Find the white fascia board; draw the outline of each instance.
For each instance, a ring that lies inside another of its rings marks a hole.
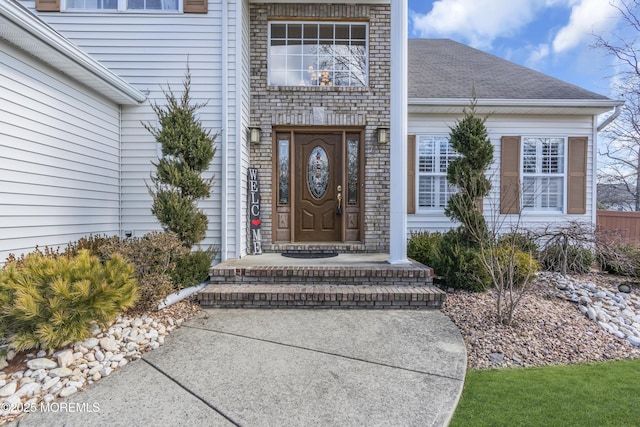
[[[507,114],[576,114],[580,115],[587,114],[600,114],[610,110],[615,107],[624,104],[623,100],[601,99],[572,99],[560,100],[538,99],[478,99],[476,111],[482,114],[490,113]],[[459,113],[461,109],[470,104],[471,99],[435,98],[409,98],[409,113]]]
[[[48,64],[98,92],[120,105],[135,105],[145,101],[147,97],[137,89],[122,79],[96,60],[90,56],[38,18],[26,8],[12,0],[1,0],[0,5],[0,37],[13,44]]]

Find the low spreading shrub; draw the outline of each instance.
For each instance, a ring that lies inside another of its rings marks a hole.
[[[195,251],[189,252],[177,258],[175,267],[171,273],[171,278],[176,289],[181,289],[185,287],[196,285],[201,283],[207,279],[209,275],[209,271],[213,260],[217,254],[214,248],[210,248],[205,250],[199,249]]]
[[[48,350],[58,348],[89,337],[94,324],[104,326],[115,319],[119,313],[133,306],[138,296],[134,270],[121,256],[115,254],[103,263],[84,248],[74,257],[49,258],[37,252],[23,257],[21,263],[10,262],[0,272],[0,335],[7,336],[10,345],[19,351],[36,348]]]
[[[533,257],[531,253],[521,250],[519,246],[513,245],[506,243],[502,243],[491,249],[491,253],[484,257],[492,263],[495,272],[501,276],[499,279],[501,283],[508,286],[519,287],[523,286],[529,281],[534,279],[536,274],[540,269],[540,263]]]
[[[533,257],[537,258],[539,255],[539,246],[536,240],[535,236],[529,233],[515,232],[512,232],[501,235],[498,240],[498,244],[501,245],[505,244],[514,246],[518,249],[524,252],[530,253]]]
[[[412,232],[407,245],[407,254],[409,258],[428,266],[433,267],[434,262],[438,255],[439,248],[442,242],[442,233],[436,232],[421,231],[419,232]]]
[[[568,245],[564,246],[559,244],[553,244],[545,247],[540,253],[540,261],[544,269],[548,271],[559,272],[565,274],[585,274],[590,272],[595,260],[594,254],[589,248],[578,245]]]
[[[479,248],[474,246],[467,238],[466,233],[459,229],[453,229],[443,234],[441,244],[433,263],[433,267],[436,275],[440,276],[445,286],[451,288],[476,292],[485,290],[492,284],[488,273],[481,261]]]
[[[177,288],[172,280],[172,275],[180,258],[189,255],[189,249],[185,247],[175,234],[162,232],[151,232],[140,238],[133,238],[122,240],[114,240],[101,247],[101,257],[107,257],[116,253],[120,254],[134,266],[140,290],[140,296],[135,308],[144,310],[155,309],[160,301],[164,299]]]

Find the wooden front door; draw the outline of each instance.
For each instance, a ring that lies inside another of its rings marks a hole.
[[[295,191],[296,199],[294,221],[295,241],[304,242],[336,242],[342,240],[342,214],[338,210],[338,196],[343,197],[343,193],[342,134],[297,134],[295,152]]]

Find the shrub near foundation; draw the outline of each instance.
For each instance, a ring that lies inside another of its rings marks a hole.
[[[189,255],[190,251],[182,243],[176,234],[165,232],[151,232],[140,238],[133,238],[124,240],[114,241],[101,248],[101,256],[106,257],[116,253],[120,254],[134,266],[140,290],[140,297],[137,302],[135,308],[144,310],[157,309],[158,303],[180,287],[174,282],[172,277],[180,259]]]
[[[47,258],[36,252],[25,257],[21,266],[11,262],[0,271],[0,335],[6,336],[10,345],[18,351],[37,348],[52,350],[88,338],[94,325],[105,326],[122,312],[133,306],[138,296],[133,267],[118,255],[111,256],[104,264],[87,250],[80,250],[77,257],[69,259],[62,257],[57,259]]]

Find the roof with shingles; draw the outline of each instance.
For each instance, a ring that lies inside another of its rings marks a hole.
[[[470,99],[474,88],[477,99],[526,99],[549,100],[605,100],[609,98],[498,57],[449,39],[409,39],[408,50],[408,97],[422,99],[435,98]]]

